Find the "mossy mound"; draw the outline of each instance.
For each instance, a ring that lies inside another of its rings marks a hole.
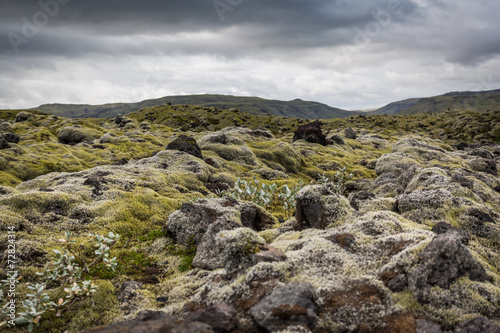
[[[326,146],[299,140],[292,143],[293,132],[303,120],[282,117],[247,115],[236,110],[164,105],[135,112],[119,119],[66,119],[30,111],[1,111],[0,125],[21,139],[0,152],[0,254],[6,251],[8,227],[15,227],[20,271],[26,282],[37,282],[36,272],[50,259],[67,229],[75,233],[78,242],[88,246],[87,234],[114,232],[122,236],[117,248],[111,251],[120,264],[114,273],[97,266],[88,277],[99,282],[99,295],[80,303],[60,317],[50,315],[42,318],[41,330],[75,332],[136,317],[139,311],[147,309],[165,312],[179,319],[218,303],[227,303],[238,312],[240,331],[258,330],[251,309],[278,288],[309,282],[313,289],[315,331],[365,331],[394,327],[398,321],[416,325],[417,320],[426,320],[450,331],[466,320],[481,315],[498,324],[498,306],[500,282],[500,214],[499,177],[497,173],[500,153],[494,134],[496,112],[465,112],[412,116],[362,116],[324,121],[322,129],[342,140]],[[430,228],[444,223],[464,233],[464,246],[489,278],[478,282],[462,275],[445,286],[432,286],[427,303],[423,303],[410,288],[409,279],[414,268],[426,264],[425,249],[437,236]],[[325,212],[320,226],[313,224],[294,229],[301,217],[297,215],[285,222],[280,198],[269,206],[277,208],[273,216],[254,204],[214,198],[222,190],[233,191],[237,179],[292,189],[301,179],[307,186],[298,198],[312,199],[301,203],[300,211],[315,212],[314,203],[320,203]],[[187,224],[199,220],[195,209],[178,220],[180,237],[165,227],[180,209],[194,204],[200,199],[221,203],[207,206],[203,214],[218,221],[196,234],[200,242],[193,244]],[[164,150],[180,133],[192,138],[201,146],[202,159],[179,150]],[[323,191],[312,191],[324,177],[343,184],[350,199]],[[115,290],[128,280],[141,281],[142,286],[126,297]],[[278,315],[301,314],[300,309],[279,308]],[[341,179],[343,169],[357,178],[347,183]],[[232,205],[243,207],[229,214],[218,214]],[[50,286],[51,296],[63,294],[56,286]],[[69,139],[60,143],[60,134],[66,132]],[[23,286],[18,293],[21,298],[27,291]],[[0,278],[5,278],[5,267],[1,267]],[[313,192],[314,198],[303,194]]]

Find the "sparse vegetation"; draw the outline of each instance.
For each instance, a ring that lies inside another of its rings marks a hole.
[[[32,332],[35,326],[39,324],[44,314],[48,311],[55,311],[59,317],[62,311],[69,309],[74,303],[91,296],[96,292],[96,285],[90,280],[83,280],[84,275],[90,273],[93,266],[101,262],[109,269],[114,270],[117,266],[116,257],[110,258],[110,248],[120,236],[110,232],[107,237],[91,233],[90,237],[95,240],[93,255],[89,259],[85,254],[87,250],[81,243],[78,247],[72,233],[67,230],[66,238],[59,240],[65,244],[65,248],[53,250],[55,258],[47,264],[43,272],[36,272],[44,282],[33,284],[27,283],[30,293],[25,294],[26,298],[21,303],[23,311],[18,313],[7,311],[12,303],[15,289],[14,285],[20,280],[16,273],[12,274],[9,279],[0,281],[9,286],[11,293],[7,293],[9,298],[4,300],[5,296],[0,283],[0,304],[2,308],[0,327],[5,326],[27,326],[28,332]],[[58,302],[51,301],[51,297],[45,291],[48,286],[55,288],[62,288],[66,294],[65,298],[59,298]],[[14,314],[14,318],[10,315]]]

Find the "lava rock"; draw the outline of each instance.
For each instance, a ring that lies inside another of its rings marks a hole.
[[[441,333],[443,332],[440,325],[428,320],[424,319],[418,319],[416,322],[416,333]]]
[[[476,148],[469,152],[469,155],[473,156],[477,156],[482,158],[487,159],[493,160],[494,159],[494,155],[490,152],[484,149],[480,148]]]
[[[271,246],[265,246],[261,251],[255,254],[254,255],[254,259],[258,262],[274,262],[283,261],[287,258],[284,252],[279,249],[276,248]]]
[[[500,326],[487,319],[483,317],[476,317],[476,318],[463,322],[456,327],[454,332],[457,333],[500,333]]]
[[[16,123],[23,122],[33,117],[33,114],[28,112],[22,111],[16,115],[15,121]]]
[[[433,286],[437,286],[444,289],[448,289],[451,283],[460,277],[465,276],[474,281],[478,281],[482,282],[491,280],[484,268],[477,262],[469,251],[462,243],[462,237],[458,232],[449,231],[435,237],[424,249],[420,255],[420,260],[421,264],[414,268],[409,275],[409,286],[419,302],[424,303],[428,303],[430,291]]]
[[[204,323],[196,322],[180,321],[176,320],[172,317],[168,315],[159,319],[144,321],[127,321],[114,324],[107,327],[94,329],[84,332],[87,333],[212,333],[214,332],[210,326]]]
[[[10,133],[2,133],[4,134],[0,134],[0,140],[4,140],[9,143],[15,143],[15,144],[19,143],[20,139],[20,137],[18,134]]]
[[[195,312],[186,318],[186,322],[198,322],[205,323],[211,326],[215,333],[223,333],[232,331],[238,327],[238,320],[237,313],[234,307],[225,303],[220,303],[212,306]]]
[[[336,144],[341,145],[345,145],[345,141],[344,140],[341,136],[337,135],[333,135],[330,139]]]
[[[203,158],[202,155],[201,149],[194,138],[184,135],[178,135],[180,136],[167,145],[166,149],[169,150],[177,150],[185,152],[201,159]]]
[[[247,228],[238,228],[230,230],[224,228],[223,221],[212,225],[203,237],[197,249],[196,254],[193,260],[193,266],[205,269],[211,270],[219,268],[225,268],[230,274],[254,265],[257,261],[254,255],[266,248],[266,243],[264,239],[251,229]]]
[[[308,228],[324,229],[330,224],[343,219],[354,211],[346,198],[335,193],[323,185],[311,185],[303,188],[297,194],[297,203],[295,216],[296,218],[296,223],[294,227],[297,230],[302,230]]]
[[[135,321],[146,321],[155,320],[163,318],[168,318],[169,316],[168,314],[162,311],[145,310],[141,310],[143,311],[140,311],[135,319]]]
[[[122,284],[121,289],[121,291],[118,297],[118,299],[122,302],[132,299],[136,296],[136,291],[140,289],[142,289],[143,285],[142,283],[135,281],[126,281]]]
[[[294,284],[276,288],[273,292],[251,308],[250,313],[259,325],[270,331],[277,331],[285,329],[290,326],[301,326],[314,331],[317,321],[317,309],[314,303],[314,298],[315,290],[308,282],[301,284]]]
[[[93,140],[92,135],[82,128],[74,126],[61,127],[57,132],[57,135],[60,142],[66,144],[73,145],[84,142],[92,142]]]
[[[375,194],[365,191],[358,191],[360,192],[352,193],[349,197],[349,202],[351,206],[352,207],[356,210],[359,210],[359,204],[364,201],[371,200],[376,198]]]
[[[468,245],[470,238],[470,237],[465,230],[454,227],[448,223],[443,221],[440,221],[433,226],[431,230],[437,234],[443,234],[447,232],[456,232],[460,234],[462,238],[462,242],[464,245]]]
[[[472,191],[474,186],[474,182],[461,174],[455,173],[452,177],[452,182],[454,182],[458,183],[462,186],[471,189]]]
[[[351,127],[349,127],[344,130],[344,136],[348,139],[356,139],[357,137],[356,133],[354,131]]]
[[[321,122],[317,121],[313,122],[299,126],[294,135],[292,142],[302,139],[308,142],[321,144],[325,146],[327,143],[326,136],[322,133],[321,126]]]

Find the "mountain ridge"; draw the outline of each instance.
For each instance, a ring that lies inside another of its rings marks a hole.
[[[155,99],[148,99],[140,102],[130,103],[109,103],[100,105],[78,104],[64,104],[60,103],[44,104],[32,109],[68,118],[112,118],[119,114],[126,114],[143,109],[147,107],[158,106],[168,103],[176,105],[196,105],[204,107],[215,107],[223,109],[238,109],[243,112],[255,115],[270,115],[292,117],[304,119],[320,119],[343,118],[360,115],[394,115],[428,113],[439,113],[449,110],[467,110],[483,112],[490,110],[500,109],[500,89],[485,91],[457,91],[429,97],[410,98],[390,103],[380,108],[370,111],[350,111],[330,106],[323,103],[298,99],[287,101],[273,100],[257,97],[211,94],[167,96]]]

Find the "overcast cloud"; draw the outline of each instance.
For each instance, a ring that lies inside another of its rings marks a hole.
[[[430,96],[458,90],[487,90],[500,88],[500,19],[500,2],[495,0],[375,0],[371,1],[339,0],[145,0],[141,1],[123,0],[1,0],[0,9],[0,109],[34,107],[48,102],[97,104],[117,102],[132,102],[169,95],[209,93],[258,96],[265,98],[287,100],[298,98],[317,101],[345,109],[363,109],[382,106],[393,101],[413,97]]]

